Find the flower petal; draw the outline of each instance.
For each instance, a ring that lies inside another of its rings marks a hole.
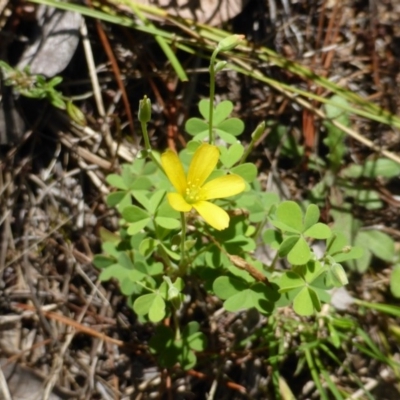
[[[188,212],[192,209],[192,205],[188,204],[180,193],[168,193],[167,196],[168,201],[171,207],[177,211],[184,212]]]
[[[167,149],[161,156],[161,163],[165,173],[170,181],[174,187],[180,194],[184,194],[186,189],[186,178],[184,170],[181,162],[177,154],[173,150]]]
[[[217,230],[221,230],[226,229],[229,225],[229,220],[230,220],[229,216],[223,209],[216,205],[210,202],[206,201],[200,201],[193,204],[193,206],[196,210],[203,218],[207,223]]]
[[[194,154],[189,169],[187,179],[188,184],[193,184],[198,187],[199,187],[204,183],[216,166],[220,155],[219,149],[215,146],[207,143],[202,143],[198,148]]]
[[[246,186],[244,179],[238,175],[232,174],[216,178],[205,184],[201,189],[200,196],[206,200],[213,199],[229,197],[237,194],[243,192]]]

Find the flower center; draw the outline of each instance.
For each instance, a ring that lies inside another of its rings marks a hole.
[[[197,179],[195,182],[189,181],[187,183],[187,187],[185,191],[185,200],[190,204],[192,204],[202,200],[204,200],[204,196],[201,195],[201,188],[198,184]]]

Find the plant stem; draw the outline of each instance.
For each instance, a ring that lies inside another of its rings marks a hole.
[[[218,48],[214,50],[210,59],[210,64],[209,68],[210,76],[210,89],[209,112],[209,121],[208,119],[209,127],[209,143],[213,145],[215,141],[215,137],[213,129],[213,115],[214,109],[215,87],[215,65],[216,57],[218,53],[219,49]]]
[[[172,307],[172,312],[171,310],[172,318],[174,323],[175,329],[175,340],[177,341],[181,340],[181,334],[179,324],[179,322],[176,314],[176,310]]]
[[[151,146],[147,129],[147,124],[143,122],[141,122],[141,127],[144,140],[145,148],[147,154],[160,170],[163,171],[163,168],[160,163],[154,155],[152,150]]]
[[[185,215],[182,211],[181,214],[181,224],[182,228],[181,233],[181,241],[180,245],[181,251],[181,257],[180,266],[181,272],[185,272],[186,266],[185,242],[186,240],[186,220]]]
[[[257,126],[255,130],[252,134],[251,137],[252,138],[250,143],[245,151],[238,164],[239,165],[243,164],[253,149],[257,141],[258,141],[265,130],[265,122],[262,122]]]

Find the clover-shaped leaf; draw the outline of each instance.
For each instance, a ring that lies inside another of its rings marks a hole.
[[[328,301],[330,297],[326,295],[326,290],[330,289],[332,286],[327,276],[329,270],[318,261],[309,261],[307,264],[296,267],[293,271],[286,271],[281,277],[278,283],[279,287],[280,287],[279,292],[286,295],[287,299],[293,300],[293,308],[297,314],[305,316],[313,314],[314,311],[320,311],[321,307],[321,301]]]
[[[133,310],[139,315],[144,315],[148,314],[150,321],[155,322],[159,322],[165,317],[166,313],[165,307],[166,309],[165,299],[167,295],[167,286],[164,281],[160,287],[158,291],[140,296],[134,301],[133,306]]]
[[[233,144],[237,142],[236,136],[240,135],[244,129],[244,122],[237,118],[228,118],[233,109],[233,105],[231,101],[225,100],[218,104],[213,111],[213,124],[212,128],[221,139],[230,144]],[[199,110],[204,120],[197,118],[190,118],[185,125],[185,129],[190,135],[194,136],[194,140],[202,141],[208,136],[209,128],[209,110],[210,104],[209,100],[201,100],[199,104]]]
[[[220,151],[220,160],[224,166],[224,167],[229,168],[231,168],[235,163],[239,161],[242,156],[244,152],[244,147],[239,143],[234,143],[228,148],[227,149],[224,145],[219,147]]]
[[[299,205],[292,201],[287,201],[282,203],[277,207],[276,214],[276,219],[271,222],[275,227],[281,230],[286,237],[279,246],[279,255],[282,257],[287,256],[288,261],[294,265],[299,265],[306,264],[312,257],[312,252],[305,238],[322,239],[328,239],[331,235],[331,229],[325,224],[318,222],[320,213],[318,207],[314,205],[309,205],[303,219],[303,213]]]
[[[127,221],[129,225],[127,231],[129,235],[133,235],[141,231],[149,222],[151,218],[148,212],[137,206],[133,205],[131,206],[125,207],[122,213],[123,218]]]

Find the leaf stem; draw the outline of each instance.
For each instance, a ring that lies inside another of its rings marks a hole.
[[[158,160],[154,155],[151,146],[148,133],[147,127],[147,123],[143,122],[141,122],[141,127],[144,140],[145,147],[146,153],[161,171],[164,171],[162,166]]]
[[[215,65],[216,57],[219,51],[219,48],[217,47],[212,54],[210,61],[209,71],[210,73],[210,89],[209,112],[209,116],[208,120],[209,128],[209,143],[214,145],[215,141],[215,136],[213,128],[213,114],[214,110],[215,90]]]
[[[180,267],[181,272],[185,273],[186,265],[186,253],[185,249],[186,233],[186,221],[185,214],[186,213],[182,212],[180,213],[181,217],[181,224],[182,228],[181,233],[181,241],[180,245],[181,251],[181,260],[179,265]]]

